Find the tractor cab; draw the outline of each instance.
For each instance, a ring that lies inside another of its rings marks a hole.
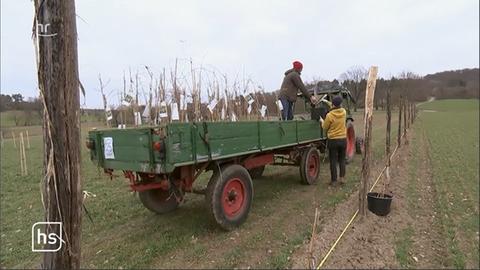
[[[331,102],[333,98],[338,95],[341,95],[343,99],[342,107],[347,111],[347,119],[352,119],[351,114],[351,108],[355,102],[353,97],[348,89],[342,86],[337,83],[327,82],[319,82],[313,87],[308,90],[310,94],[316,96],[319,101],[317,104],[311,104],[309,100],[305,99],[305,105],[306,109],[310,112],[312,120],[316,120],[318,121],[321,116],[325,120],[326,115],[331,108]],[[302,93],[299,95],[303,97]]]

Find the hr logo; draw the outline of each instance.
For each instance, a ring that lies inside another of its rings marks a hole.
[[[62,238],[62,222],[38,222],[32,225],[32,252],[56,252],[62,248],[62,244],[66,242]],[[51,228],[49,233],[47,235],[47,227]]]
[[[50,23],[45,24],[41,24],[37,22],[37,35],[43,37],[52,37],[57,35],[57,33],[50,34],[49,31]]]

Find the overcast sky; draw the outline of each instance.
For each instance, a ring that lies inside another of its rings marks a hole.
[[[380,76],[388,77],[404,70],[412,71],[423,75],[440,71],[475,67],[479,67],[479,0],[473,0],[337,0],[333,1],[317,0],[232,1],[220,0],[216,1],[90,0],[76,0],[80,78],[86,89],[86,107],[101,107],[97,76],[100,72],[105,80],[110,80],[108,90],[121,89],[123,71],[142,69],[146,65],[156,72],[173,66],[176,58],[192,58],[197,65],[211,66],[231,77],[244,74],[271,91],[279,88],[285,70],[291,67],[292,60],[300,60],[304,63],[303,80],[338,78],[340,74],[353,65],[378,65]],[[27,97],[37,96],[34,54],[31,32],[33,13],[33,3],[29,0],[1,0],[1,92],[5,94],[20,93]]]

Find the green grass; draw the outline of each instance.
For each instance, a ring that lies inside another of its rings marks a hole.
[[[413,263],[412,258],[409,253],[412,247],[413,241],[412,239],[414,232],[412,227],[408,226],[408,227],[399,232],[395,237],[395,254],[398,261],[401,267],[406,268],[410,267]]]
[[[478,240],[479,222],[479,214],[478,210],[479,196],[479,100],[442,100],[425,104],[420,108],[437,112],[422,112],[420,119],[421,128],[425,130],[429,146],[429,156],[433,170],[433,179],[438,195],[436,207],[439,211],[440,221],[447,238],[447,248],[450,255],[448,263],[449,267],[462,268],[468,267],[479,268],[479,244]]]
[[[410,216],[415,217],[418,213],[418,200],[417,200],[419,193],[417,187],[418,179],[417,175],[419,174],[420,153],[417,151],[412,151],[410,158],[408,161],[408,181],[406,189],[408,209]],[[406,228],[401,230],[395,237],[394,247],[397,260],[402,268],[411,268],[414,263],[410,254],[412,249],[414,234],[414,230],[410,223]],[[419,149],[419,140],[418,136],[412,136],[411,142],[409,142],[411,149]]]
[[[88,198],[85,203],[94,223],[84,216],[82,230],[82,268],[138,268],[163,267],[171,262],[171,267],[190,265],[194,267],[231,267],[248,265],[252,260],[252,267],[282,268],[291,266],[289,258],[294,248],[309,238],[314,211],[313,196],[327,214],[357,188],[360,177],[360,156],[356,156],[355,161],[347,167],[347,185],[341,189],[329,190],[327,184],[329,180],[328,158],[321,168],[321,182],[314,186],[303,186],[299,184],[298,168],[283,168],[267,166],[264,177],[254,181],[255,195],[251,212],[246,223],[234,232],[223,232],[208,218],[203,197],[195,194],[187,194],[186,201],[177,211],[161,216],[149,212],[129,190],[127,180],[120,176],[111,180],[89,160],[87,149],[82,142],[82,167],[83,189],[93,193],[97,196]],[[19,175],[19,152],[13,145],[13,140],[7,137],[1,150],[1,182],[0,199],[1,203],[0,224],[1,233],[0,266],[10,268],[29,268],[39,266],[41,254],[31,252],[31,225],[43,219],[43,211],[40,200],[40,184],[43,168],[41,126],[28,127],[32,147],[27,152],[29,175],[24,177]],[[375,111],[374,141],[375,148],[383,149],[384,139],[384,113]],[[196,184],[205,186],[210,175],[204,173]],[[86,137],[87,126],[82,124],[82,138]],[[269,254],[260,254],[267,246],[273,251]],[[355,124],[361,132],[361,115]],[[24,127],[9,128],[18,134]],[[383,152],[379,151],[374,157],[379,161]],[[232,244],[230,237],[235,237],[237,242]],[[199,239],[192,244],[192,237]],[[184,257],[175,259],[177,255]]]
[[[19,125],[23,126],[27,121],[28,125],[41,125],[42,121],[41,120],[41,116],[38,112],[32,111],[31,112],[19,111],[11,110],[13,111],[10,111],[0,112],[0,123],[2,128],[7,127],[11,127]]]
[[[417,199],[419,194],[418,190],[416,186],[418,181],[417,175],[419,174],[420,154],[419,152],[414,150],[415,151],[411,151],[411,156],[408,162],[409,176],[408,178],[407,191],[408,196],[407,199],[408,206],[410,211],[413,211],[413,213],[409,213],[414,217],[418,209],[418,201]],[[410,141],[410,145],[411,149],[419,149],[419,136],[422,136],[421,131],[419,132],[417,131]]]
[[[455,113],[459,112],[469,112],[471,113],[479,110],[479,99],[460,100],[448,99],[444,100],[436,100],[436,101],[423,104],[419,107],[423,110],[431,110],[439,112],[444,112],[457,114]]]
[[[42,126],[42,112],[30,111],[11,110],[11,111],[0,112],[0,126],[2,129],[16,127],[22,127],[26,124],[28,126]],[[85,113],[81,115],[81,122],[84,123],[101,122],[104,120],[103,115],[91,113]]]

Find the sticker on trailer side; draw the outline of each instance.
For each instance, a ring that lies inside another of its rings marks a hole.
[[[103,138],[104,148],[104,155],[105,159],[112,159],[116,158],[114,156],[113,142],[113,138],[111,137],[105,137]]]

